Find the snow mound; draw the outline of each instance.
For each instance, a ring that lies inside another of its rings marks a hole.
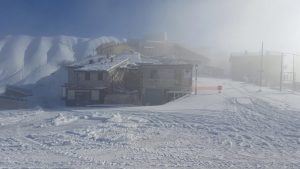
[[[117,114],[113,114],[109,120],[107,121],[117,123],[122,123],[123,120],[122,117],[118,112]]]
[[[125,117],[118,112],[102,113],[93,112],[92,115],[88,115],[81,118],[87,120],[96,120],[100,122],[95,126],[90,126],[84,129],[78,129],[71,131],[67,131],[67,133],[72,135],[77,136],[99,142],[103,142],[107,144],[129,144],[136,140],[141,139],[146,136],[135,134],[137,130],[140,130],[139,127],[144,126],[148,121],[145,119],[138,117],[125,115]]]
[[[42,135],[37,135],[29,134],[31,135],[27,135],[26,138],[42,144],[44,145],[51,146],[67,146],[73,144],[72,140],[71,140],[67,138],[63,135],[56,134]]]
[[[70,116],[64,115],[60,113],[61,114],[59,114],[54,118],[51,120],[52,125],[57,126],[65,125],[73,122],[79,119],[77,118],[79,117],[74,116]]]

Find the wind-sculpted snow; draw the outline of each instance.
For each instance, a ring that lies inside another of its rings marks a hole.
[[[231,168],[235,169],[246,168],[295,169],[300,168],[300,109],[292,102],[285,98],[291,97],[295,100],[300,100],[300,94],[287,92],[282,93],[264,88],[262,92],[257,92],[257,87],[245,84],[230,81],[205,79],[201,84],[205,83],[224,84],[224,91],[220,94],[216,91],[198,91],[198,96],[192,95],[162,106],[142,107],[96,108],[82,108],[47,111],[40,110],[24,111],[0,111],[1,122],[0,131],[0,166],[10,168],[156,168],[191,168],[216,169]]]
[[[77,60],[92,54],[95,54],[95,49],[101,44],[114,41],[118,43],[118,39],[111,37],[103,37],[92,39],[72,37],[67,36],[49,37],[14,36],[6,36],[0,40],[0,87],[6,84],[11,84],[19,82],[25,84],[30,84],[34,83],[40,79],[49,75],[54,72],[60,67],[62,63]]]

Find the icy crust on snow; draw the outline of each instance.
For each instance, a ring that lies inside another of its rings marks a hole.
[[[278,169],[285,168],[292,169],[300,168],[300,126],[300,110],[295,103],[300,97],[297,93],[286,92],[282,93],[274,90],[265,89],[261,92],[257,92],[258,87],[246,84],[224,80],[208,79],[200,79],[201,82],[214,85],[222,84],[225,90],[220,94],[216,91],[198,91],[198,95],[191,95],[162,106],[105,108],[67,108],[48,111],[39,109],[28,111],[0,111],[0,117],[2,124],[0,128],[0,166],[6,168],[153,168],[209,168],[213,169],[234,168],[247,168],[251,169],[262,168]],[[291,95],[294,100],[286,99]]]

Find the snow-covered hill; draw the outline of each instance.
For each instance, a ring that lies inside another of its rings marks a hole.
[[[49,75],[59,69],[60,65],[64,62],[76,60],[94,53],[96,47],[104,43],[114,41],[120,41],[113,37],[102,37],[93,39],[72,37],[70,36],[44,37],[37,37],[25,36],[7,36],[3,38],[0,38],[0,88],[6,84],[12,84],[18,82],[24,84],[29,84],[37,82],[40,79],[44,77]]]

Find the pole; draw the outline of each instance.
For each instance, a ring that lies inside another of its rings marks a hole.
[[[195,68],[195,95],[197,95],[197,82],[198,70],[198,66],[196,63]]]
[[[281,55],[281,63],[280,76],[280,91],[282,91],[282,87],[283,75],[283,52]]]
[[[259,82],[260,87],[259,91],[261,91],[262,85],[262,80],[263,76],[262,78],[263,74],[263,61],[264,49],[264,45],[262,41],[261,55],[260,66],[260,84]]]
[[[295,91],[295,55],[293,55],[293,91]]]

